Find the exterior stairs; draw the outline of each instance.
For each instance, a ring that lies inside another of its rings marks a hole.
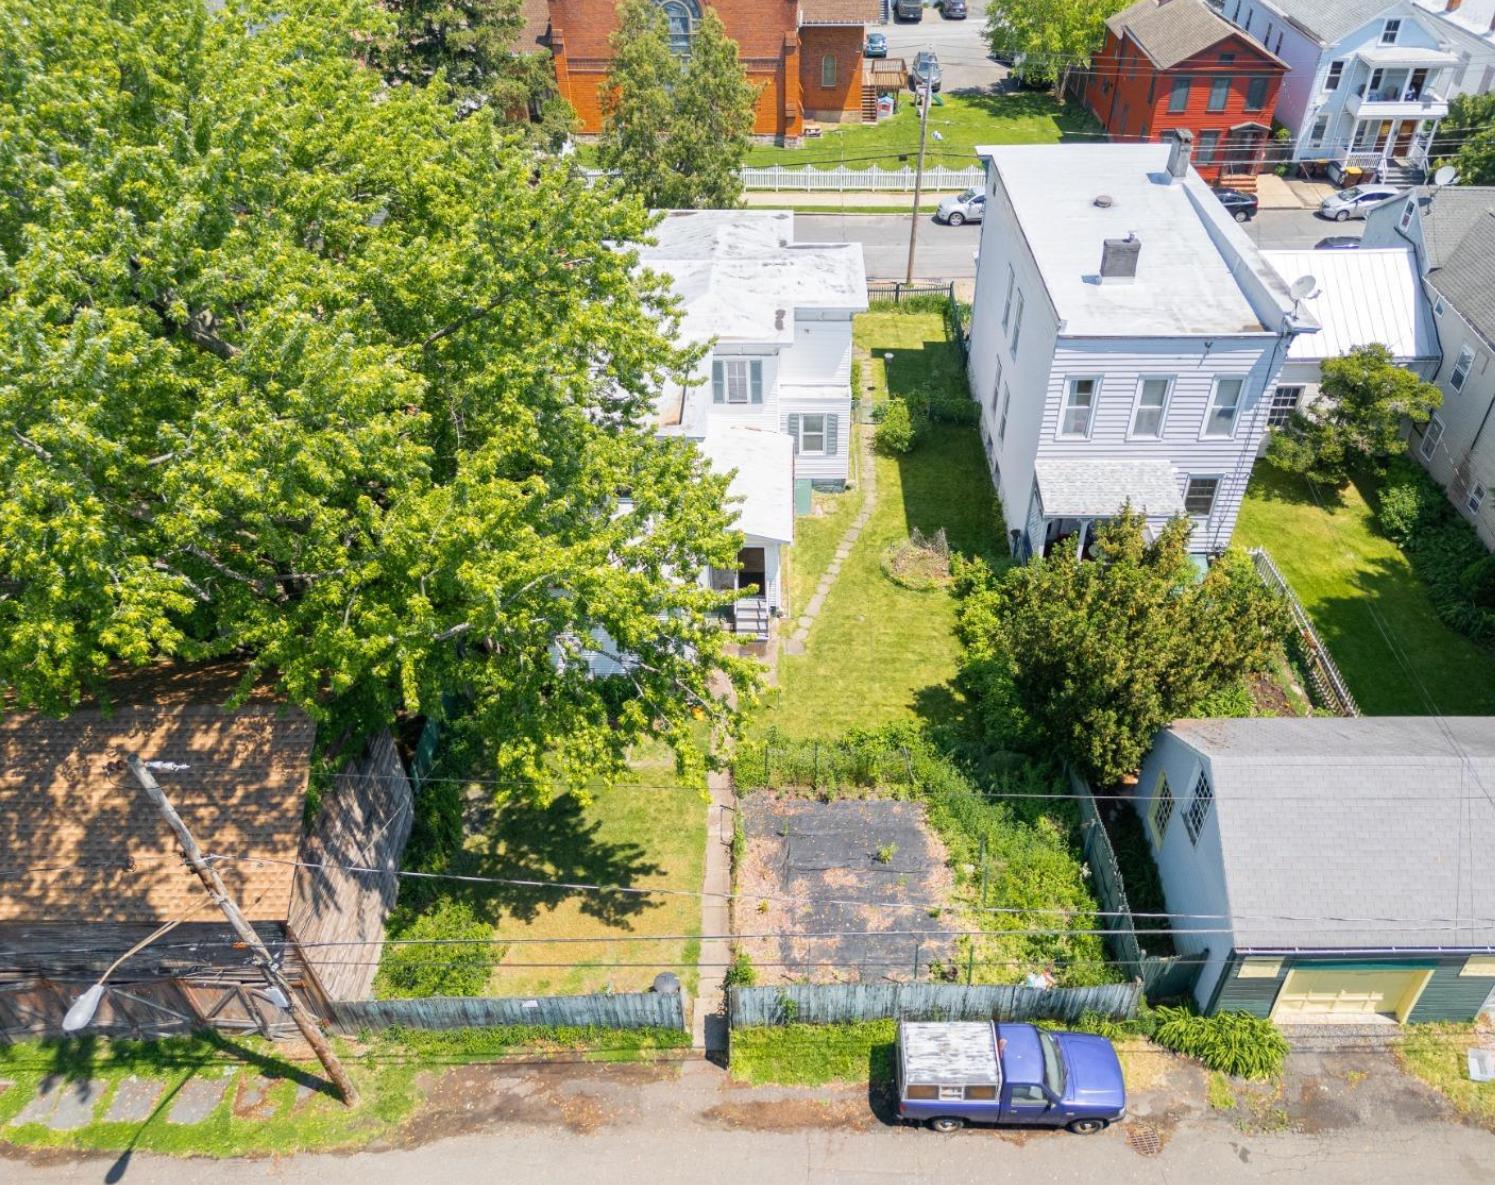
[[[732,606],[733,628],[736,634],[763,641],[768,640],[771,616],[767,601],[758,597],[749,597],[738,601]]]
[[[862,122],[868,124],[875,124],[878,119],[877,101],[878,93],[875,88],[865,85],[861,89],[861,114]]]
[[[1391,159],[1385,171],[1385,182],[1399,187],[1409,187],[1423,184],[1427,177],[1427,171],[1421,166],[1404,157]]]

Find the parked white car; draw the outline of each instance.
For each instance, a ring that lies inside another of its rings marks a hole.
[[[1345,221],[1351,219],[1364,219],[1371,208],[1383,201],[1397,196],[1401,191],[1395,187],[1386,185],[1357,185],[1338,192],[1323,200],[1319,208],[1319,215],[1335,221]]]
[[[971,188],[956,196],[947,197],[940,202],[934,215],[936,220],[952,226],[958,226],[968,222],[981,222],[984,216],[985,194],[983,189]]]

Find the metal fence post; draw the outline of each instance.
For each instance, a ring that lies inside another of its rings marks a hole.
[[[987,853],[987,837],[983,833],[980,843],[980,857],[979,855],[981,878],[980,901],[980,908],[984,912],[987,905],[988,872]],[[981,929],[985,929],[984,920]]]

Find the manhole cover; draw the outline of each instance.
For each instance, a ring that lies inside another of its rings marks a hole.
[[[1140,1155],[1149,1156],[1157,1156],[1162,1150],[1162,1140],[1157,1128],[1149,1124],[1129,1124],[1127,1130],[1126,1140],[1129,1146]]]

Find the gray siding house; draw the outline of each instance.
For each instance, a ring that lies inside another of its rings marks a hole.
[[[1181,720],[1162,732],[1143,765],[1134,798],[1155,856],[1179,952],[1204,957],[1194,997],[1204,1011],[1243,1010],[1284,1023],[1386,1023],[1472,1019],[1495,1000],[1495,718],[1359,718]]]

